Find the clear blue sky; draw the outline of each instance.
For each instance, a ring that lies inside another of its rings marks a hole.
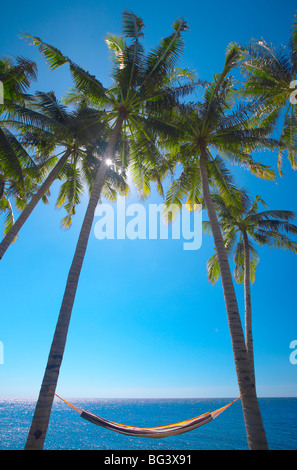
[[[206,262],[214,251],[211,236],[204,236],[198,251],[184,251],[180,240],[97,240],[92,231],[77,294],[57,390],[64,397],[207,397],[236,396],[238,392],[230,338],[220,282],[214,287],[207,282]],[[171,23],[181,15],[188,21],[191,31],[185,35],[185,51],[181,64],[197,71],[200,78],[209,79],[222,68],[227,44],[232,41],[246,43],[252,38],[260,38],[280,44],[287,42],[296,6],[295,1],[206,2],[188,1],[181,2],[91,1],[62,1],[5,2],[1,7],[0,55],[29,57],[38,63],[38,82],[31,88],[46,91],[53,90],[61,98],[72,84],[66,67],[51,73],[37,50],[18,37],[21,32],[28,32],[56,46],[107,85],[111,66],[104,41],[107,32],[121,33],[121,12],[127,7],[143,18],[145,25],[145,46],[150,47],[170,31]],[[0,278],[1,292],[0,340],[4,346],[4,364],[0,364],[0,395],[5,396],[37,396],[40,387],[69,269],[86,205],[85,200],[78,209],[71,230],[60,230],[60,221],[64,213],[54,208],[57,187],[55,183],[50,206],[40,204],[22,230],[18,241],[10,248],[1,262]],[[255,354],[258,395],[263,396],[297,396],[297,366],[290,363],[290,342],[297,339],[296,292],[296,257],[282,251],[263,249],[256,282],[252,290]],[[285,162],[285,178],[263,183],[242,169],[233,169],[239,185],[248,186],[252,195],[260,193],[271,208],[296,210],[296,175]],[[277,155],[265,154],[261,161],[275,165]],[[243,308],[243,286],[236,286],[241,312]],[[149,202],[162,202],[154,191]],[[133,193],[127,203],[137,201]]]

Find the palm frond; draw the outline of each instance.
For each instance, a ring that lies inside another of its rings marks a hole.
[[[123,13],[122,18],[123,28],[123,32],[126,37],[132,38],[135,42],[139,40],[139,38],[143,37],[144,36],[142,31],[144,27],[144,25],[143,20],[139,17],[138,17],[130,10],[126,9]]]
[[[220,276],[220,271],[218,259],[216,252],[215,254],[211,256],[209,260],[207,262],[207,270],[208,280],[213,284],[215,284],[218,280]]]
[[[72,218],[76,212],[76,206],[80,203],[83,192],[83,185],[80,178],[80,174],[79,169],[72,164],[66,164],[65,173],[66,180],[60,187],[60,188],[56,203],[56,207],[59,208],[63,207],[67,211],[67,215],[62,219],[62,228],[70,228],[72,222]]]

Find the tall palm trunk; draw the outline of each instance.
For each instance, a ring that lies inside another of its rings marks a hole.
[[[107,165],[102,161],[98,170],[78,240],[75,253],[73,259],[69,272],[58,320],[55,331],[43,380],[26,444],[25,450],[42,450],[49,422],[54,395],[50,392],[55,392],[65,347],[70,320],[82,266],[87,247],[89,237],[91,230],[95,212],[104,182],[107,169]],[[124,118],[120,116],[115,126],[109,142],[106,149],[105,156],[112,156],[116,144],[119,136]]]
[[[252,378],[255,384],[254,356],[253,347],[252,321],[251,304],[251,296],[250,273],[250,256],[248,239],[247,234],[244,229],[242,232],[243,237],[244,255],[244,287],[245,309],[245,339],[247,351],[248,359],[250,363]]]
[[[224,296],[232,345],[235,365],[240,393],[242,396],[242,405],[248,444],[250,450],[260,450],[268,449],[267,442],[255,389],[250,368],[239,312],[233,281],[224,242],[214,207],[209,189],[206,159],[206,151],[203,147],[201,150],[200,165],[203,193],[217,253],[222,282]]]
[[[66,151],[52,170],[41,186],[37,193],[33,196],[28,204],[17,219],[9,231],[3,239],[0,244],[0,261],[10,245],[18,234],[20,230],[29,217],[40,200],[46,193],[62,169],[68,158],[71,152]]]

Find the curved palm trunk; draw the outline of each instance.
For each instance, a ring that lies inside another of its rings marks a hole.
[[[244,258],[244,287],[245,309],[245,339],[247,351],[248,359],[250,363],[252,378],[255,384],[254,356],[253,349],[252,319],[251,306],[251,296],[250,273],[250,256],[248,239],[247,234],[244,230],[243,232]]]
[[[67,151],[59,160],[48,176],[43,183],[37,193],[33,196],[28,204],[17,219],[9,231],[3,239],[0,244],[0,261],[10,245],[18,234],[20,230],[29,217],[40,200],[46,193],[62,169],[68,158],[71,153]]]
[[[102,162],[97,173],[78,240],[75,253],[73,259],[69,272],[58,320],[55,331],[39,396],[25,448],[25,450],[42,450],[49,422],[54,395],[50,391],[55,392],[65,347],[70,320],[82,266],[94,217],[95,210],[99,199],[104,182],[107,169],[107,165]],[[124,118],[119,117],[108,144],[105,154],[105,156],[110,156],[113,152],[119,136]]]
[[[251,377],[251,373],[239,312],[233,281],[223,239],[212,200],[209,188],[206,161],[206,153],[205,149],[201,149],[200,167],[203,191],[203,193],[217,253],[220,270],[230,333],[239,389],[242,396],[242,405],[248,444],[250,450],[263,449],[268,449],[267,442],[255,389],[255,386]]]

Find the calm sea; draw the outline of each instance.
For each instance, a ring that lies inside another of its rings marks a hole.
[[[159,440],[125,436],[106,430],[80,418],[79,414],[60,401],[55,401],[46,440],[45,449],[50,450],[205,450],[247,450],[244,424],[240,401],[234,404],[212,422],[191,432],[178,436],[166,438]],[[87,410],[110,420],[127,424],[143,426],[156,426],[181,421],[221,407],[232,400],[224,399],[132,399],[71,400],[80,408]],[[297,398],[263,398],[259,401],[270,450],[297,450]],[[32,417],[35,404],[33,400],[23,399],[0,399],[0,450],[23,450]]]

